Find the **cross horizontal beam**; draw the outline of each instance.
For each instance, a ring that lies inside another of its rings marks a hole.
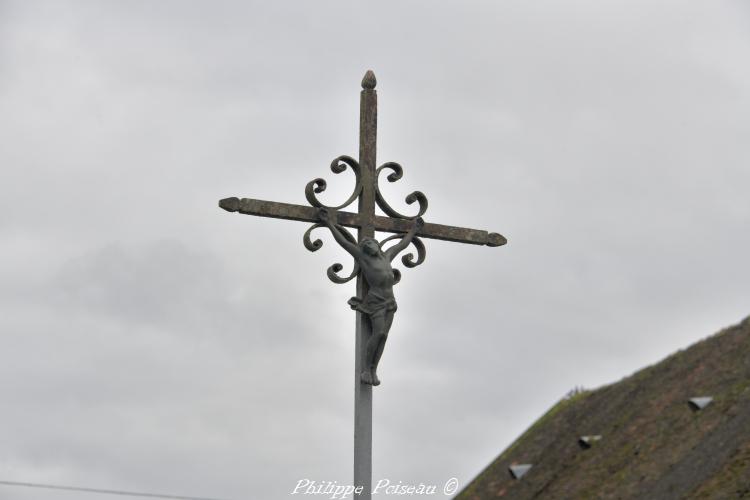
[[[219,201],[219,206],[229,212],[238,212],[243,214],[313,223],[318,222],[318,208],[308,206],[245,198],[230,197]],[[501,246],[507,243],[507,239],[500,234],[481,230],[431,223],[425,223],[423,228],[417,233],[418,237],[494,247]],[[375,215],[374,220],[374,230],[393,233],[407,233],[413,224],[410,220]],[[341,211],[338,213],[338,224],[348,227],[355,228],[362,227],[359,214]]]

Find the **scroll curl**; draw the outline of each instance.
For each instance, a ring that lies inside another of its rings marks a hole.
[[[335,283],[340,284],[346,283],[354,278],[359,274],[360,268],[359,264],[355,260],[351,273],[347,276],[342,276],[337,273],[343,270],[343,265],[337,262],[328,267],[327,271],[327,275],[330,280]],[[322,240],[318,239],[312,240],[311,235],[312,231],[321,227],[325,227],[324,223],[315,223],[303,234],[303,244],[309,251],[314,252],[320,249],[323,245]],[[344,227],[337,225],[346,239],[356,244],[356,239]]]
[[[415,248],[417,252],[417,256],[416,261],[413,253],[408,253],[402,256],[401,260],[404,265],[409,268],[413,268],[424,263],[426,256],[426,247],[420,238],[415,236],[412,240],[411,243]],[[386,238],[380,242],[381,250],[386,242],[403,237],[401,234],[395,234]],[[398,274],[396,283],[400,278],[400,273]]]
[[[385,200],[379,188],[379,177],[382,170],[387,169],[393,170],[387,177],[387,180],[392,183],[400,180],[403,176],[403,169],[400,164],[393,162],[387,162],[377,168],[374,179],[376,199],[377,204],[388,216],[403,219],[412,219],[416,217],[421,217],[426,211],[428,207],[428,201],[425,195],[420,191],[415,191],[409,194],[405,199],[406,203],[410,205],[417,202],[419,206],[418,214],[411,216],[407,216],[392,208]]]
[[[325,205],[318,199],[316,195],[326,190],[327,186],[327,182],[322,178],[315,178],[306,185],[305,190],[305,196],[308,202],[314,207],[323,207],[338,210],[346,207],[356,200],[362,190],[360,167],[357,161],[345,154],[334,159],[329,167],[334,174],[339,174],[345,171],[349,167],[355,176],[355,186],[353,191],[349,198],[341,205],[333,206],[329,206]]]
[[[343,265],[339,263],[335,263],[327,269],[327,275],[329,279],[333,282],[337,284],[341,284],[346,283],[356,277],[359,274],[360,268],[356,261],[349,276],[341,276],[337,273],[343,269]]]

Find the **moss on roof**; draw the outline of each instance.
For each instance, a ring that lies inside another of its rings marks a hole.
[[[750,317],[738,325],[728,328],[618,382],[593,391],[582,392],[558,402],[456,496],[457,500],[516,499],[656,499],[660,500],[698,498],[715,499],[750,498]],[[507,470],[511,464],[531,463],[534,467],[519,480],[513,479]],[[698,396],[713,396],[713,400],[704,410],[694,411],[688,404],[689,398]],[[585,435],[602,435],[602,439],[588,450],[578,445],[578,438]]]

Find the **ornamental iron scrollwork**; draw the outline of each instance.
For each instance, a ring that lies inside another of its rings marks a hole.
[[[417,202],[419,206],[419,210],[417,214],[410,217],[400,213],[391,207],[385,200],[380,190],[379,182],[380,173],[385,169],[389,169],[393,171],[387,177],[388,182],[394,183],[403,177],[403,169],[400,164],[393,162],[387,162],[377,168],[374,179],[377,205],[390,217],[404,219],[412,219],[423,216],[428,207],[428,201],[425,195],[420,191],[415,191],[409,194],[405,199],[406,203],[410,205]]]
[[[411,241],[411,244],[417,249],[417,259],[415,262],[413,253],[408,253],[402,256],[401,260],[404,265],[409,268],[414,268],[423,263],[426,257],[426,249],[421,239],[415,236]],[[403,235],[399,234],[395,234],[382,240],[380,243],[382,249],[383,245],[389,241],[402,237]]]
[[[351,280],[359,274],[359,264],[354,260],[353,268],[349,276],[345,277],[338,274],[343,268],[343,264],[337,262],[331,265],[327,270],[327,277],[333,282],[339,284],[344,284]],[[303,235],[303,244],[309,251],[314,252],[318,250],[323,246],[323,242],[319,239],[311,240],[311,234],[313,230],[326,226],[322,223],[316,223],[309,228]],[[356,245],[356,238],[346,229],[342,226],[336,225],[337,229],[339,229],[346,239]]]
[[[327,186],[327,182],[322,178],[318,178],[314,179],[307,184],[305,188],[305,195],[308,202],[314,207],[321,208],[323,207],[335,210],[339,210],[346,207],[356,200],[361,193],[362,189],[360,167],[357,161],[349,156],[343,155],[333,160],[330,166],[331,171],[335,174],[339,174],[345,171],[349,167],[355,176],[355,186],[353,191],[349,198],[343,203],[337,206],[328,206],[324,204],[318,199],[316,195],[326,190]]]
[[[330,169],[335,174],[339,174],[349,169],[355,174],[355,185],[351,195],[344,203],[334,206],[327,206],[315,196],[326,190],[327,182],[322,178],[315,178],[305,186],[305,197],[311,206],[334,213],[352,204],[361,195],[363,190],[361,170],[359,163],[350,156],[343,155],[336,158],[331,162]],[[375,201],[378,207],[391,218],[406,220],[415,220],[425,214],[428,207],[427,197],[420,191],[414,191],[405,198],[407,204],[419,204],[417,214],[410,216],[404,215],[393,208],[384,198],[380,190],[378,180],[382,171],[387,169],[392,172],[385,178],[392,183],[398,181],[403,177],[403,169],[400,164],[393,162],[386,162],[375,170],[373,181],[375,194]],[[416,249],[416,259],[413,253],[407,253],[401,257],[402,263],[409,268],[413,268],[423,263],[426,256],[426,247],[420,238],[414,236],[409,243]],[[348,276],[343,276],[339,274],[343,269],[343,265],[337,262],[327,268],[327,276],[333,282],[339,284],[347,283],[360,274],[360,264],[354,259],[352,270]],[[314,252],[320,249],[324,245],[321,239],[312,240],[311,231],[327,225],[321,222],[317,222],[307,229],[303,236],[303,244],[309,251]],[[357,245],[357,240],[348,230],[341,225],[336,223],[334,218],[334,225],[348,242]],[[379,247],[383,250],[383,246],[390,241],[403,238],[405,234],[394,234],[378,242]],[[399,282],[401,278],[401,272],[397,269],[393,269],[394,279],[394,284]]]

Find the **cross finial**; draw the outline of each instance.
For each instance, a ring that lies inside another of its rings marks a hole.
[[[367,89],[370,90],[375,88],[377,81],[374,73],[372,70],[368,70],[364,76],[361,84],[363,89]]]

